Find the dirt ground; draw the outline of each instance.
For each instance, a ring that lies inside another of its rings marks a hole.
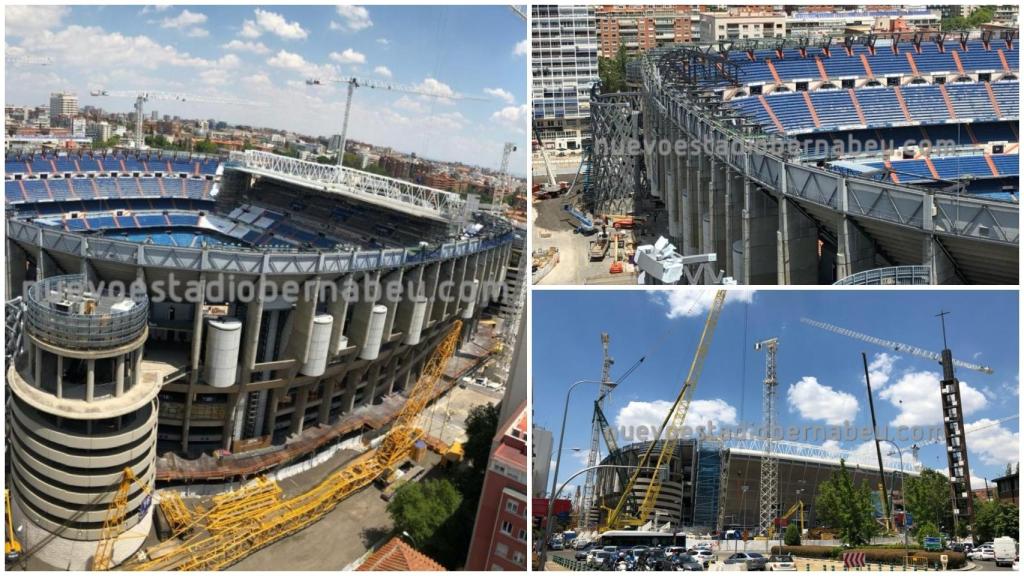
[[[610,254],[602,261],[589,261],[589,243],[595,236],[584,236],[573,231],[573,225],[568,222],[563,209],[564,198],[554,198],[536,202],[531,209],[531,215],[534,221],[533,249],[544,249],[554,245],[559,249],[559,263],[538,284],[543,285],[623,284],[633,284],[637,281],[635,275],[629,272],[633,265],[625,264],[627,271],[621,274],[610,274],[608,270],[612,260]]]

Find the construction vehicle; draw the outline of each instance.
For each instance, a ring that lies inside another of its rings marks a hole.
[[[533,133],[539,150],[541,155],[547,178],[547,182],[535,184],[532,191],[535,198],[540,199],[552,198],[562,194],[568,190],[568,185],[557,181],[549,161],[546,150],[540,136],[540,130],[534,125]]]
[[[256,551],[316,523],[352,494],[367,487],[380,477],[389,478],[395,469],[409,458],[415,444],[426,436],[419,422],[424,407],[439,393],[445,367],[457,348],[463,322],[456,321],[434,350],[387,433],[378,444],[308,491],[285,500],[275,482],[260,478],[238,491],[214,498],[213,506],[209,510],[196,509],[192,514],[191,535],[186,536],[181,529],[170,539],[144,551],[142,560],[125,565],[127,569],[142,571],[191,570],[220,570],[232,565]]]
[[[10,496],[10,490],[5,488],[5,509],[6,523],[5,554],[6,562],[10,563],[15,562],[20,559],[22,552],[22,547],[14,529]]]
[[[575,229],[576,232],[582,234],[591,234],[597,230],[592,219],[587,216],[570,204],[565,204],[563,207],[564,211],[576,222]]]
[[[117,539],[123,531],[129,496],[129,491],[134,485],[147,494],[140,507],[140,516],[145,515],[146,511],[151,504],[153,493],[148,484],[140,482],[130,467],[125,467],[119,486],[109,507],[105,518],[96,552],[93,558],[92,570],[109,570],[113,565],[114,546]]]
[[[804,504],[802,500],[798,500],[783,514],[774,520],[768,534],[768,540],[773,539],[776,530],[780,530],[785,529],[788,525],[789,520],[795,513],[799,512],[799,523],[801,536],[805,533],[805,525]]]
[[[715,295],[686,378],[676,399],[647,449],[640,457],[628,481],[623,487],[618,503],[609,512],[604,530],[614,530],[644,525],[653,512],[663,483],[668,479],[667,468],[674,454],[677,442],[671,441],[661,442],[661,448],[652,474],[649,469],[653,453],[670,422],[676,434],[681,432],[692,396],[701,375],[705,359],[725,301],[726,292],[720,289]],[[635,514],[626,514],[626,507],[628,499],[642,473],[650,474],[650,481]]]
[[[601,261],[607,256],[610,244],[608,238],[602,236],[594,240],[590,241],[589,248],[589,257],[591,261]]]

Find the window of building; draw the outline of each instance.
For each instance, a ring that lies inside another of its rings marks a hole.
[[[519,506],[517,501],[512,500],[508,500],[506,507],[507,511],[514,514],[518,513]]]
[[[518,539],[522,541],[526,541],[526,532],[524,529],[520,529],[518,535]]]
[[[501,532],[508,535],[512,535],[513,527],[510,521],[503,521],[501,528]]]
[[[519,565],[523,565],[525,560],[523,552],[515,551],[512,556],[513,562]]]
[[[498,543],[495,547],[495,554],[500,557],[505,558],[508,554],[508,546],[503,543]]]

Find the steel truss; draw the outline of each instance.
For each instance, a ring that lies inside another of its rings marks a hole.
[[[647,191],[647,181],[640,139],[640,93],[634,92],[599,94],[599,87],[595,85],[591,98],[591,118],[593,138],[590,153],[591,168],[588,179],[588,184],[584,189],[584,200],[586,208],[593,213],[627,214],[633,211],[635,199]]]
[[[321,164],[255,150],[231,153],[227,165],[235,169],[283,179],[337,193],[363,201],[380,205],[415,216],[426,217],[448,222],[461,222],[465,220],[465,201],[457,194],[340,166]]]

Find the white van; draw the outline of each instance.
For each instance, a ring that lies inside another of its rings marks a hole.
[[[1011,566],[1015,559],[1017,554],[1017,542],[1011,537],[999,537],[994,540],[993,545],[996,566]]]

